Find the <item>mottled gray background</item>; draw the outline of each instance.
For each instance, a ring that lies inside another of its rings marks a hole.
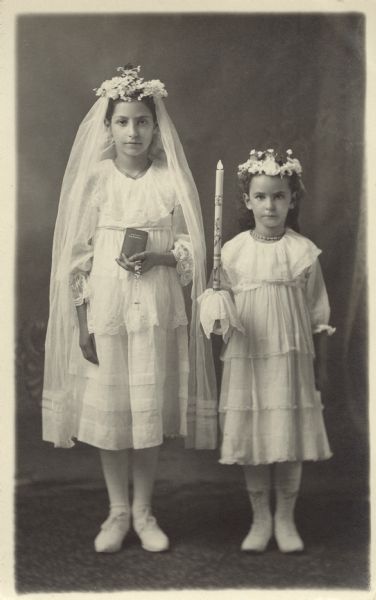
[[[208,247],[208,262],[211,269],[215,163],[221,158],[225,168],[224,205],[224,239],[229,239],[238,232],[236,209],[236,166],[247,159],[250,148],[292,148],[303,164],[307,195],[301,211],[301,230],[323,250],[321,260],[332,307],[331,323],[338,328],[330,343],[329,357],[330,381],[324,394],[325,418],[334,456],[329,462],[308,467],[304,482],[307,490],[318,485],[323,494],[334,487],[350,496],[368,488],[368,470],[366,276],[363,171],[365,73],[364,50],[365,18],[360,14],[169,14],[55,15],[21,16],[17,22],[18,202],[17,311],[18,336],[17,421],[17,477],[21,483],[58,481],[101,480],[95,454],[87,449],[55,450],[40,439],[40,398],[43,357],[43,338],[48,312],[48,292],[51,246],[61,181],[77,127],[95,99],[92,89],[115,74],[115,68],[128,62],[142,65],[144,78],[161,78],[170,93],[166,105],[181,137],[200,194]],[[179,482],[232,478],[237,468],[220,470],[214,454],[184,452],[179,445],[171,444],[164,450],[160,473]],[[219,341],[213,342],[218,369]]]
[[[352,455],[363,448],[367,434],[364,365],[365,350],[364,237],[362,229],[363,192],[362,185],[364,96],[365,84],[363,39],[364,23],[362,15],[230,15],[170,15],[25,16],[18,19],[18,321],[24,330],[47,319],[50,258],[53,230],[64,169],[78,125],[95,99],[91,90],[113,74],[116,66],[131,62],[141,64],[146,78],[161,78],[169,91],[167,106],[179,132],[200,193],[207,237],[208,261],[211,267],[214,176],[217,159],[222,159],[225,168],[224,213],[224,239],[231,238],[238,230],[235,206],[237,165],[245,160],[251,147],[292,148],[303,164],[307,196],[302,207],[301,230],[323,250],[322,263],[332,307],[332,322],[338,329],[330,343],[331,383],[325,399],[327,421],[335,454],[341,458],[350,435]],[[346,374],[349,378],[346,394],[334,408],[331,404],[330,389],[341,385]],[[23,411],[29,403],[21,393],[19,412]],[[35,430],[26,433],[31,439]]]

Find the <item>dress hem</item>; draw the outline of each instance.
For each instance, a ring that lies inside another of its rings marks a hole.
[[[289,457],[270,460],[260,461],[246,461],[241,459],[221,458],[218,462],[225,465],[232,465],[237,464],[242,466],[253,465],[255,466],[260,465],[264,465],[276,463],[289,462],[296,462],[309,461],[316,462],[329,459],[333,457],[333,453],[329,453],[331,454],[317,457]]]
[[[117,451],[128,450],[139,450],[162,446],[167,439],[174,439],[178,438],[185,439],[187,436],[180,434],[163,434],[162,440],[158,443],[153,443],[145,445],[138,447],[133,446],[135,445],[127,445],[119,447],[107,447],[101,446],[77,437],[73,438],[73,443],[78,442],[83,443],[99,450]]]

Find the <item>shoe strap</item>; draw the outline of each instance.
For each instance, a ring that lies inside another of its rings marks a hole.
[[[110,514],[108,517],[101,526],[101,529],[106,530],[110,529],[112,525],[116,523],[116,521],[123,522],[127,521],[129,518],[129,513],[127,512],[122,512],[120,513],[116,513],[112,515]]]
[[[157,522],[154,516],[153,517],[150,513],[145,515],[144,515],[135,519],[134,521],[137,531],[141,532],[147,529],[157,527]]]

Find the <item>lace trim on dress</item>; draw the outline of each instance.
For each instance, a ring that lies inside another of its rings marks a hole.
[[[176,269],[179,276],[179,279],[182,286],[186,286],[192,281],[193,275],[193,266],[194,266],[191,248],[191,246],[189,243],[178,240],[175,244],[172,250],[171,250],[177,262]]]
[[[287,462],[291,462],[302,461],[301,457],[295,453],[290,455],[286,458],[287,457],[274,458],[274,456],[272,461],[267,456],[262,460],[254,461],[250,462],[250,460],[242,457],[226,457],[222,458],[218,461],[220,464],[229,465],[237,464],[240,465],[249,465],[251,464],[255,466],[276,463]],[[323,460],[331,458],[333,455],[331,451],[327,454],[323,453],[308,455],[304,457],[304,460],[307,461],[317,462]]]
[[[314,327],[312,333],[315,334],[320,333],[324,331],[326,331],[328,336],[330,336],[334,334],[336,330],[336,328],[329,325],[323,324],[319,324]]]
[[[86,302],[90,295],[88,278],[87,274],[81,271],[78,271],[71,275],[70,282],[70,286],[72,291],[73,301],[75,306],[79,306]]]
[[[307,410],[316,409],[323,411],[325,407],[321,401],[312,403],[301,405],[296,404],[292,404],[287,406],[282,404],[278,405],[258,407],[252,406],[238,406],[232,405],[230,406],[226,403],[219,407],[218,412],[221,413],[233,412],[254,413],[261,413],[266,412],[270,413],[273,411],[303,411]]]
[[[158,161],[154,161],[143,177],[135,180],[127,177],[119,171],[110,158],[101,162],[101,177],[98,185],[99,189],[98,193],[101,198],[101,225],[114,224],[123,224],[125,215],[128,227],[136,227],[141,223],[145,226],[149,225],[153,226],[172,212],[175,205],[174,189],[170,186],[167,167]]]

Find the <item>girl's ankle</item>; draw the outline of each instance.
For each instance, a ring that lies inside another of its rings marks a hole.
[[[110,505],[109,514],[109,516],[125,515],[130,514],[130,508],[129,504],[113,504],[115,505]]]

